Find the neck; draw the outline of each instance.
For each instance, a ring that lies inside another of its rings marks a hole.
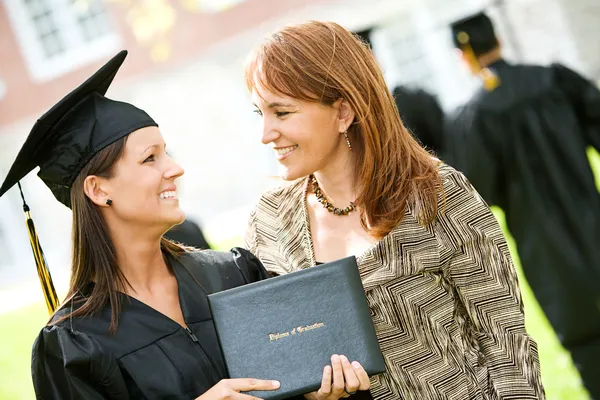
[[[485,68],[494,63],[502,59],[502,56],[501,49],[498,47],[488,52],[483,54],[478,57],[478,62],[481,68]]]
[[[356,200],[355,163],[355,157],[353,152],[349,150],[345,141],[343,141],[343,148],[337,152],[341,156],[334,158],[323,168],[313,174],[317,180],[321,190],[334,205],[335,207],[344,208]]]
[[[152,292],[152,287],[162,282],[171,275],[163,256],[160,245],[161,235],[155,233],[151,234],[149,230],[131,227],[134,224],[127,224],[127,227],[121,226],[117,229],[111,229],[111,235],[116,251],[117,264],[130,285],[130,287],[125,288],[126,291],[133,290],[133,292]]]

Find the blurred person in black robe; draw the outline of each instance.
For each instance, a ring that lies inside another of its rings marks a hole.
[[[111,100],[104,96],[128,52],[121,51],[85,82],[62,99],[36,122],[0,188],[1,197],[39,165],[38,175],[58,201],[73,210],[73,254],[71,283],[65,302],[59,304],[28,207],[23,199],[33,253],[49,310],[53,315],[36,339],[32,351],[32,377],[37,399],[185,399],[208,400],[254,398],[240,392],[277,389],[279,383],[266,380],[228,379],[207,299],[208,294],[268,278],[266,271],[258,259],[245,250],[236,248],[228,252],[192,251],[163,238],[165,232],[186,218],[178,203],[176,181],[184,170],[170,158],[158,126],[148,114],[130,104]],[[361,370],[343,367],[340,361],[333,364],[335,386],[344,387],[344,376],[356,379]],[[313,400],[332,399],[320,391],[312,394]],[[338,388],[331,392],[344,397]]]
[[[444,114],[436,97],[422,89],[413,89],[401,85],[393,88],[393,95],[402,121],[420,143],[427,149],[439,156],[443,155],[443,146],[444,142],[443,133],[444,128],[443,124],[444,118]]]
[[[168,239],[181,244],[199,249],[211,249],[211,247],[206,240],[204,235],[199,225],[187,217],[184,222],[171,228],[164,236]]]
[[[405,125],[423,146],[437,155],[443,154],[443,126],[444,114],[442,109],[439,104],[437,97],[422,89],[409,88],[403,85],[397,85],[392,92],[402,120]],[[372,35],[376,27],[370,27],[354,32],[369,48],[373,49]]]
[[[557,64],[547,67],[510,64],[502,58],[502,51],[491,21],[485,14],[480,13],[452,24],[453,38],[471,72],[481,78],[482,86],[468,103],[459,109],[449,121],[447,135],[452,151],[452,161],[457,168],[462,170],[487,202],[504,209],[508,227],[515,239],[525,275],[537,299],[556,332],[562,344],[570,353],[590,394],[600,400],[600,269],[600,198],[586,154],[588,145],[600,150],[600,91],[589,81],[564,66]]]

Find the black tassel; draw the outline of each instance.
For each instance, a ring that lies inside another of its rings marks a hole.
[[[21,186],[19,181],[18,185],[23,202],[23,209],[25,214],[29,237],[40,281],[49,313],[52,315],[58,306],[58,299],[42,248],[41,247],[30,212],[30,210],[25,200]]]

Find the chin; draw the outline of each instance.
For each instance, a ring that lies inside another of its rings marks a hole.
[[[183,210],[179,209],[177,211],[173,210],[173,211],[168,213],[168,215],[164,215],[164,221],[172,226],[179,225],[185,221],[186,217],[186,216]]]
[[[283,168],[281,172],[281,178],[287,181],[294,181],[303,178],[312,173],[308,170],[306,170],[302,168]]]

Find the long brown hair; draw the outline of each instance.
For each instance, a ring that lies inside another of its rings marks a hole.
[[[357,160],[355,175],[359,192],[355,203],[361,207],[361,220],[363,227],[376,237],[383,237],[401,222],[407,207],[413,207],[421,223],[428,224],[434,219],[438,210],[438,196],[441,192],[441,181],[437,166],[438,161],[418,144],[402,123],[393,98],[385,83],[382,73],[371,51],[365,43],[336,23],[312,21],[287,27],[271,35],[248,58],[245,70],[246,85],[250,91],[256,90],[257,84],[274,93],[305,101],[318,102],[324,105],[331,105],[340,98],[346,100],[356,114],[354,122],[347,131]]]
[[[93,175],[109,178],[113,176],[115,164],[123,154],[127,138],[124,137],[100,151],[89,161],[76,178],[71,189],[71,203],[73,216],[72,229],[72,265],[70,285],[66,300],[78,303],[78,307],[73,311],[53,321],[53,325],[70,317],[86,316],[99,312],[109,303],[111,310],[111,318],[110,331],[115,332],[118,326],[118,319],[121,308],[120,294],[129,284],[119,268],[117,262],[115,246],[110,236],[108,227],[98,208],[84,193],[84,182],[87,176]],[[185,252],[184,248],[162,237],[161,246],[162,252],[177,256]],[[89,295],[84,296],[85,289],[91,281],[95,282]]]

